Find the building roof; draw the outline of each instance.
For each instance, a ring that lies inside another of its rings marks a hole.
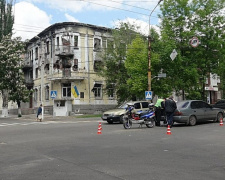
[[[48,27],[41,32],[36,36],[29,40],[31,41],[28,42],[35,42],[38,38],[39,37],[44,36],[42,35],[48,34],[48,32],[54,29],[58,28],[62,28],[68,26],[79,26],[88,27],[94,29],[98,29],[106,31],[111,31],[112,29],[110,28],[99,26],[88,24],[76,22],[63,22],[59,23],[56,23]]]

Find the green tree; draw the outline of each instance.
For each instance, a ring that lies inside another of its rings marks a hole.
[[[0,43],[1,41],[3,36],[6,35],[11,34],[12,32],[14,20],[14,17],[12,13],[13,0],[9,1],[11,2],[4,0],[0,0]]]
[[[22,54],[24,53],[24,43],[22,43],[21,38],[17,37],[18,38],[12,38],[12,32],[14,20],[14,17],[12,13],[12,7],[14,2],[13,0],[9,1],[4,0],[0,0],[0,55],[1,53],[0,60],[0,90],[2,94],[3,102],[3,109],[2,113],[4,117],[8,115],[8,99],[18,103],[18,112],[21,116],[21,105],[20,107],[21,102],[28,102],[29,92],[23,83],[25,83],[22,72],[21,67],[21,63],[23,60]]]
[[[27,102],[29,97],[30,92],[27,89],[25,85],[21,63],[23,60],[22,54],[25,52],[24,49],[24,43],[20,40],[22,39],[18,37],[11,39],[11,35],[10,34],[7,36],[3,36],[2,41],[0,44],[2,47],[0,50],[0,71],[1,75],[0,80],[0,88],[2,91],[6,89],[9,96],[9,100],[11,100],[18,103],[18,115],[21,115],[21,108],[20,104],[22,100],[22,102]],[[7,98],[3,103],[8,103],[8,102]],[[2,97],[5,98],[6,95]]]
[[[136,34],[135,29],[138,27],[125,23],[121,23],[119,28],[115,29],[112,30],[112,37],[108,38],[106,51],[104,51],[103,60],[104,66],[100,70],[99,75],[105,77],[106,87],[105,89],[106,93],[110,93],[112,88],[113,88],[117,96],[118,103],[128,100],[135,100],[136,98],[137,97],[129,92],[129,88],[127,82],[128,76],[126,68],[124,63],[126,59],[127,45],[129,45],[136,36],[137,32]]]
[[[125,61],[125,67],[127,71],[128,77],[126,81],[129,88],[129,92],[135,96],[139,99],[145,99],[144,94],[148,87],[147,86],[148,78],[146,72],[148,71],[147,52],[147,41],[139,36],[137,36],[128,47],[127,53],[127,57]]]
[[[224,0],[195,0],[191,1],[185,0],[166,0],[161,7],[162,15],[160,16],[162,19],[161,29],[162,41],[164,45],[163,51],[161,54],[161,59],[163,63],[163,70],[167,75],[167,81],[177,93],[179,95],[182,91],[183,98],[192,98],[205,100],[205,89],[204,85],[209,73],[214,72],[218,69],[218,62],[223,61],[222,50],[221,52],[222,37],[225,31],[220,27],[224,22],[224,16],[220,13],[224,7]],[[190,45],[190,39],[196,36],[200,41],[200,45],[195,48]],[[178,55],[173,62],[170,58],[170,55],[174,48],[178,53]]]
[[[2,38],[7,35],[12,33],[12,30],[14,21],[14,17],[12,13],[12,10],[13,0],[12,0],[9,2],[5,0],[0,0],[0,43],[2,42]],[[8,89],[0,88],[1,94],[2,94],[3,102],[2,106],[3,108],[2,112],[3,116],[7,116],[8,114]],[[3,68],[3,73],[1,70],[0,75],[1,77],[5,77],[4,75],[5,73]],[[2,44],[0,47],[2,48]],[[4,61],[3,64],[0,65],[4,65]]]

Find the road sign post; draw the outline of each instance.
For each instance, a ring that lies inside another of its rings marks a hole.
[[[152,91],[145,91],[145,99],[148,100],[152,100]]]
[[[57,97],[57,91],[52,90],[50,94],[50,96],[53,100],[54,99]]]

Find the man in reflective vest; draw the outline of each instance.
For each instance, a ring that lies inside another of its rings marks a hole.
[[[164,102],[164,99],[158,99],[155,105],[156,110],[155,108],[155,114],[156,118],[155,123],[156,126],[160,126],[161,116],[161,115],[162,102]]]

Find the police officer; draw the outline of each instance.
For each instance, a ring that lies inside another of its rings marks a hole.
[[[156,107],[155,112],[155,117],[156,115],[155,124],[156,126],[160,126],[161,116],[162,108],[161,110],[162,106],[162,102],[164,102],[164,99],[158,99],[155,105],[155,109]]]

